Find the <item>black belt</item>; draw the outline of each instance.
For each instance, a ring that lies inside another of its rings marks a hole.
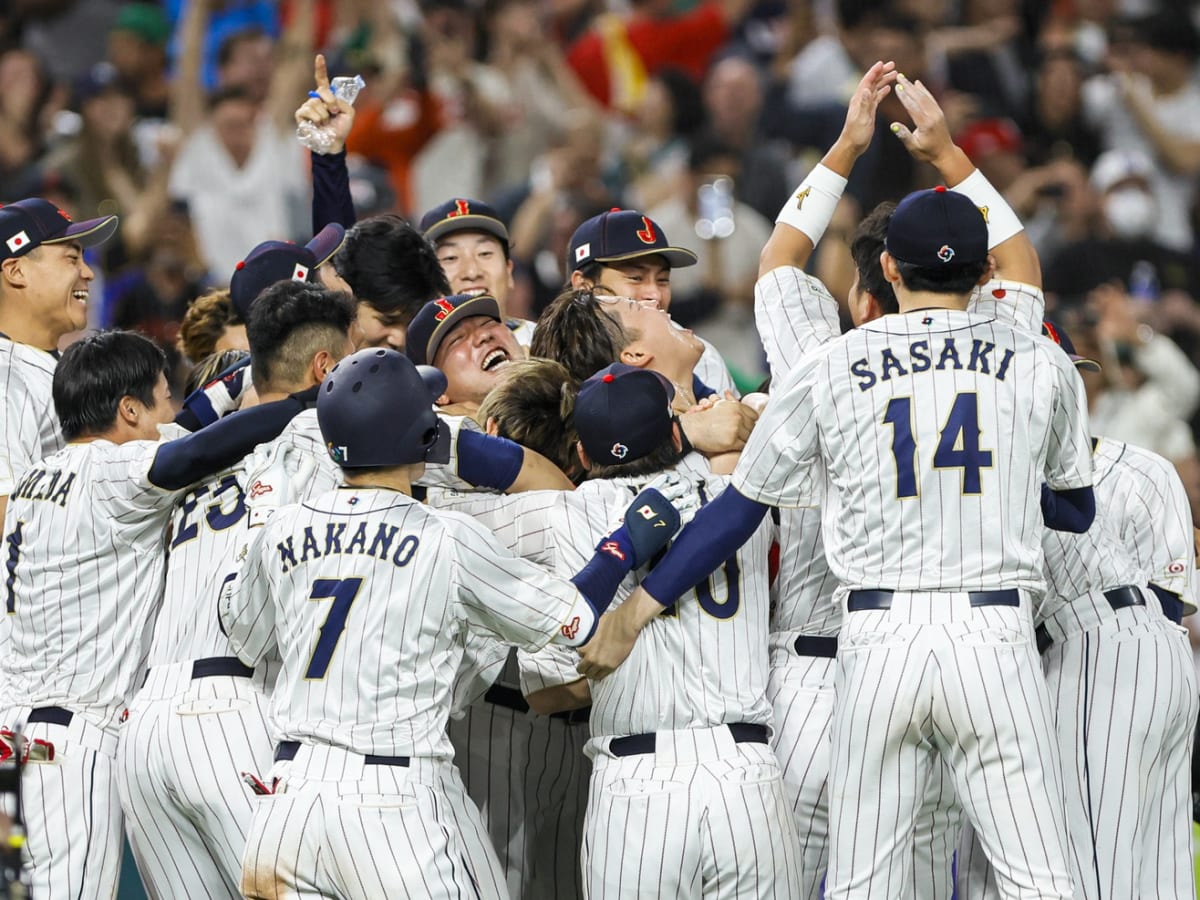
[[[254,669],[247,666],[235,657],[214,657],[193,660],[191,677],[195,679],[220,676],[242,677],[249,678],[254,676]]]
[[[30,724],[37,723],[46,723],[67,726],[71,723],[74,714],[69,710],[55,706],[33,708],[26,721]]]
[[[410,765],[410,758],[406,756],[396,756],[364,755],[364,761],[365,765],[377,765],[407,767]],[[297,754],[301,744],[297,741],[282,741],[277,746],[274,756],[276,762],[293,760]]]
[[[483,699],[493,704],[519,712],[525,713],[530,711],[530,707],[523,695],[519,690],[495,683],[485,693]],[[577,709],[553,713],[548,718],[565,721],[569,724],[585,724],[589,722],[591,705]]]
[[[799,635],[794,644],[795,651],[799,656],[833,658],[837,656],[838,642],[837,636],[821,636]]]
[[[1145,606],[1146,602],[1143,594],[1138,588],[1131,586],[1123,586],[1103,592],[1110,606],[1114,611],[1135,606]],[[1039,654],[1044,654],[1052,645],[1055,641],[1043,623],[1035,628],[1036,645]]]
[[[891,608],[894,591],[887,590],[851,590],[848,596],[847,609],[851,612],[887,610]],[[972,607],[998,606],[1007,606],[1016,607],[1020,605],[1020,593],[1014,589],[1005,590],[977,591],[967,592]]]
[[[656,752],[656,733],[645,733],[615,738],[610,741],[608,749],[614,756],[621,757]],[[736,743],[768,743],[768,730],[766,725],[746,723],[731,723],[726,726],[731,733]]]

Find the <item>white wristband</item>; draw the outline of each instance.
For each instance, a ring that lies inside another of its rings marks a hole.
[[[786,224],[804,233],[816,245],[820,240],[829,223],[847,184],[847,179],[819,163],[808,175],[784,205],[776,219],[776,223]]]
[[[1000,193],[986,178],[980,170],[976,169],[965,179],[951,189],[963,194],[974,202],[983,215],[988,228],[988,250],[992,249],[1022,231],[1024,227],[1014,211]]]

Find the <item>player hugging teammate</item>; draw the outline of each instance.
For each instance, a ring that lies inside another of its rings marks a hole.
[[[0,621],[0,763],[19,763],[27,877],[37,898],[113,896],[124,834],[151,897],[916,899],[983,898],[1193,898],[1189,767],[1199,702],[1181,617],[1193,610],[1194,534],[1181,482],[1162,458],[1089,432],[1080,358],[1063,329],[1045,322],[1039,260],[1012,209],[951,141],[942,111],[927,90],[880,61],[859,82],[839,138],[786,202],[761,256],[754,313],[772,372],[770,396],[737,397],[716,351],[670,319],[670,269],[696,262],[638,210],[610,210],[582,224],[569,244],[570,281],[536,324],[511,318],[508,230],[489,205],[450,197],[412,225],[392,215],[354,222],[340,152],[313,157],[316,236],[303,246],[266,241],[232,275],[231,304],[251,351],[207,372],[173,424],[160,352],[136,334],[104,331],[55,354],[60,337],[82,325],[91,275],[81,252],[112,233],[111,219],[76,223],[36,198],[0,208],[0,401],[7,617]],[[849,332],[828,289],[804,270],[874,129],[879,100],[895,90],[912,120],[891,130],[944,184],[870,211],[853,233]],[[296,115],[350,133],[354,108],[333,96],[321,61],[314,94]]]

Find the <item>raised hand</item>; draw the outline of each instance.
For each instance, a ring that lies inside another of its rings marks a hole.
[[[927,88],[918,80],[913,82],[901,73],[897,76],[896,95],[913,121],[913,129],[900,122],[891,123],[891,130],[915,159],[935,165],[955,150],[943,109]]]
[[[344,148],[346,139],[352,128],[355,114],[353,106],[347,101],[336,96],[332,90],[324,56],[319,53],[315,58],[314,67],[315,97],[310,96],[296,111],[295,120],[298,125],[308,121],[317,127],[331,129],[337,138],[330,152],[339,154]]]
[[[877,61],[863,76],[850,100],[840,138],[855,155],[861,155],[871,143],[874,135],[876,115],[880,103],[892,90],[898,76],[893,61]]]

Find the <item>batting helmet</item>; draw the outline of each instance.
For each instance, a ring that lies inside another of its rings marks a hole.
[[[355,353],[339,362],[322,383],[317,402],[318,422],[331,458],[343,468],[387,467],[413,464],[425,461],[429,452],[437,442],[441,426],[433,407],[434,399],[417,369],[402,353],[389,349],[368,348]]]

